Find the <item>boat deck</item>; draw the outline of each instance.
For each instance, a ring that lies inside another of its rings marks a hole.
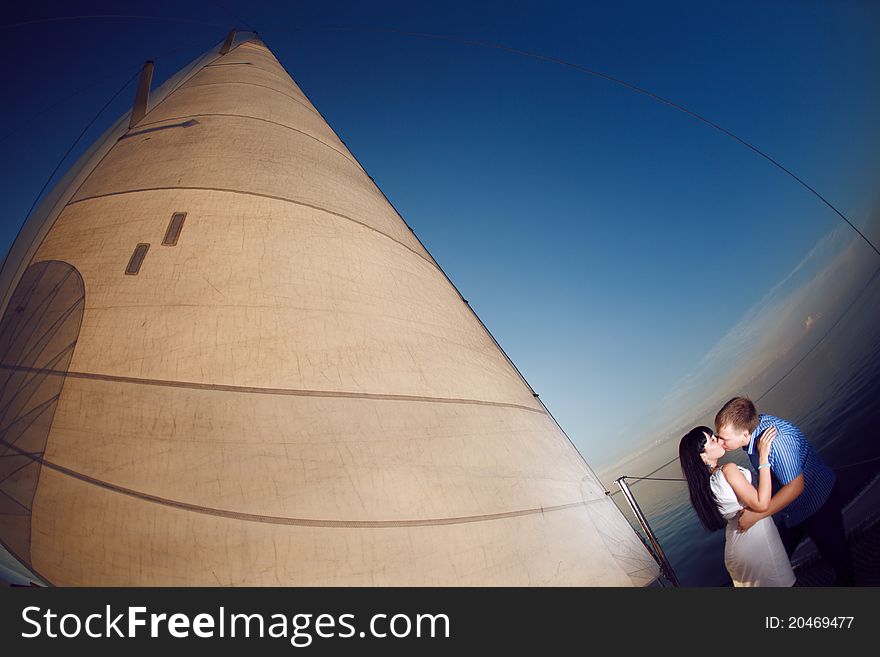
[[[872,520],[849,532],[847,537],[854,563],[856,586],[880,586],[880,514]],[[834,585],[834,575],[832,569],[816,554],[796,564],[794,568],[797,579],[795,586],[820,587]]]

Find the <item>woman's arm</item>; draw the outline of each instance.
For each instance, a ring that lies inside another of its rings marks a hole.
[[[759,480],[757,489],[747,480],[734,463],[727,463],[722,468],[724,475],[742,504],[752,510],[762,512],[768,509],[772,495],[771,474],[769,464],[769,454],[772,443],[777,434],[776,428],[771,425],[762,435],[759,441]]]
[[[760,504],[759,493],[755,488],[744,476],[735,463],[728,463],[721,467],[724,475],[740,502],[744,506],[752,509],[762,511],[767,507]]]
[[[803,492],[804,484],[804,478],[802,474],[794,480],[777,491],[777,495],[773,496],[766,510],[762,512],[753,512],[747,509],[740,514],[739,521],[739,530],[745,531],[752,527],[755,523],[764,518],[774,515],[789,505]]]

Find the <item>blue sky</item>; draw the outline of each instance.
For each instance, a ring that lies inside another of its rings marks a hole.
[[[783,343],[804,350],[838,306],[868,275],[875,257],[827,207],[788,177],[742,146],[680,112],[608,82],[565,67],[494,49],[376,30],[423,32],[484,41],[545,54],[613,75],[684,105],[759,146],[823,193],[876,243],[880,242],[880,196],[876,183],[880,160],[880,39],[880,5],[874,2],[478,3],[240,2],[51,2],[4,13],[6,103],[2,105],[2,194],[5,204],[0,246],[5,252],[51,170],[93,115],[148,58],[156,58],[156,84],[221,39],[233,24],[254,26],[466,297],[593,466],[599,470],[695,418],[714,395],[750,391],[749,382],[779,360]],[[99,119],[65,166],[127,108],[135,91],[132,83]],[[157,17],[47,20],[101,14]]]

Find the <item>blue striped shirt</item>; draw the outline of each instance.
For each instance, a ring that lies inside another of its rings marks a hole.
[[[786,485],[802,474],[804,475],[804,488],[802,493],[782,511],[786,527],[796,526],[808,518],[822,506],[828,497],[836,480],[836,475],[817,453],[798,428],[789,422],[770,415],[760,414],[759,424],[753,433],[749,444],[742,449],[748,452],[751,464],[757,470],[759,456],[757,446],[757,438],[763,431],[771,426],[776,426],[778,434],[771,447],[769,460],[774,481],[774,494],[780,485]]]

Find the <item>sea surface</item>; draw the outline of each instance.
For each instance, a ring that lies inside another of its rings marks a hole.
[[[829,334],[817,344],[790,373],[757,401],[758,410],[787,419],[798,425],[823,458],[837,473],[845,510],[844,517],[849,530],[865,523],[880,513],[880,353],[880,279],[878,275],[869,285]],[[700,524],[689,502],[686,484],[678,481],[632,481],[631,488],[683,586],[722,586],[732,584],[723,563],[724,531],[708,532]],[[683,478],[676,460],[650,476],[658,478]],[[612,497],[634,525],[639,526],[621,494]],[[746,454],[739,450],[725,458],[750,468]],[[674,447],[666,444],[664,454],[674,454]],[[626,471],[626,475],[639,475],[638,471]]]

